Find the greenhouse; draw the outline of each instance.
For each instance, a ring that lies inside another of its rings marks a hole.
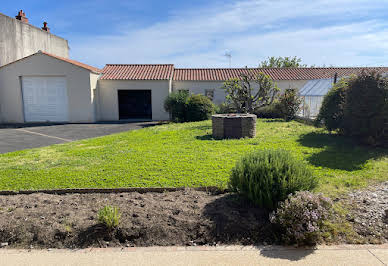
[[[305,118],[315,118],[318,114],[324,97],[329,91],[332,88],[334,80],[332,77],[328,79],[320,79],[310,80],[300,89],[299,93],[303,100],[299,115]]]

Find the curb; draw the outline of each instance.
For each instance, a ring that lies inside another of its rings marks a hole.
[[[76,253],[87,253],[96,252],[100,253],[115,252],[167,252],[188,251],[192,251],[196,252],[201,251],[250,251],[277,252],[300,251],[327,251],[331,252],[347,250],[388,250],[388,244],[382,244],[378,245],[336,245],[330,246],[324,245],[320,245],[312,247],[303,247],[283,246],[271,245],[265,246],[261,245],[255,246],[251,245],[245,246],[238,245],[202,246],[160,246],[138,247],[128,247],[100,248],[92,247],[81,249],[6,249],[0,249],[0,254],[9,253],[20,253],[41,252]]]
[[[63,189],[41,190],[28,190],[12,191],[10,190],[0,191],[0,195],[24,195],[40,193],[61,195],[66,194],[80,194],[103,193],[127,193],[134,192],[143,193],[147,193],[151,192],[156,193],[173,192],[178,191],[191,190],[207,192],[214,194],[223,194],[229,192],[227,189],[221,189],[217,187],[212,186],[208,187],[155,187],[147,188],[143,187],[121,188],[105,188],[101,189],[97,188],[72,189]]]

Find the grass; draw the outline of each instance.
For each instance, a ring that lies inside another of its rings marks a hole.
[[[302,160],[306,161],[320,180],[319,190],[328,194],[337,193],[350,188],[360,187],[372,182],[388,180],[388,150],[358,146],[352,141],[336,135],[329,135],[326,131],[297,122],[284,122],[280,120],[262,120],[257,121],[257,137],[252,139],[230,140],[212,140],[211,135],[211,121],[180,124],[169,124],[97,138],[41,148],[21,151],[0,155],[0,190],[72,188],[158,187],[195,186],[213,186],[226,187],[230,172],[236,161],[245,153],[254,149],[273,148],[281,148],[289,150]]]

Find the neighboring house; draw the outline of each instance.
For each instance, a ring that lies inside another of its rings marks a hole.
[[[0,66],[2,66],[35,53],[40,50],[63,57],[68,58],[69,54],[69,50],[68,41],[50,33],[50,30],[47,26],[46,22],[41,29],[28,23],[28,19],[23,11],[21,9],[15,18],[12,18],[0,13]]]
[[[44,122],[48,121],[53,122],[94,122],[97,120],[96,115],[96,102],[95,98],[97,91],[97,83],[101,70],[66,58],[60,57],[43,52],[39,52],[1,67],[0,68],[0,113],[4,123]]]

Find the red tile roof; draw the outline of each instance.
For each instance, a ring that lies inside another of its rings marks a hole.
[[[145,65],[133,64],[129,65],[121,64],[109,64],[104,67],[103,72],[104,73],[101,79],[106,80],[168,80],[172,77],[174,69],[174,64],[155,64]]]
[[[330,67],[326,68],[247,68],[227,68],[205,69],[175,69],[173,79],[175,81],[224,81],[233,78],[238,78],[240,74],[249,71],[256,73],[262,72],[271,76],[272,79],[277,80],[305,80],[331,78],[334,77],[335,73],[338,73],[338,77],[348,76],[352,74],[358,74],[364,69],[371,71],[384,72],[388,72],[388,67],[372,67],[364,68],[356,67],[352,68],[338,67]]]
[[[38,52],[37,54],[41,53],[55,58],[69,63],[80,67],[91,71],[97,73],[102,73],[102,70],[80,62],[70,59],[62,57],[45,52],[41,51],[43,52]]]

